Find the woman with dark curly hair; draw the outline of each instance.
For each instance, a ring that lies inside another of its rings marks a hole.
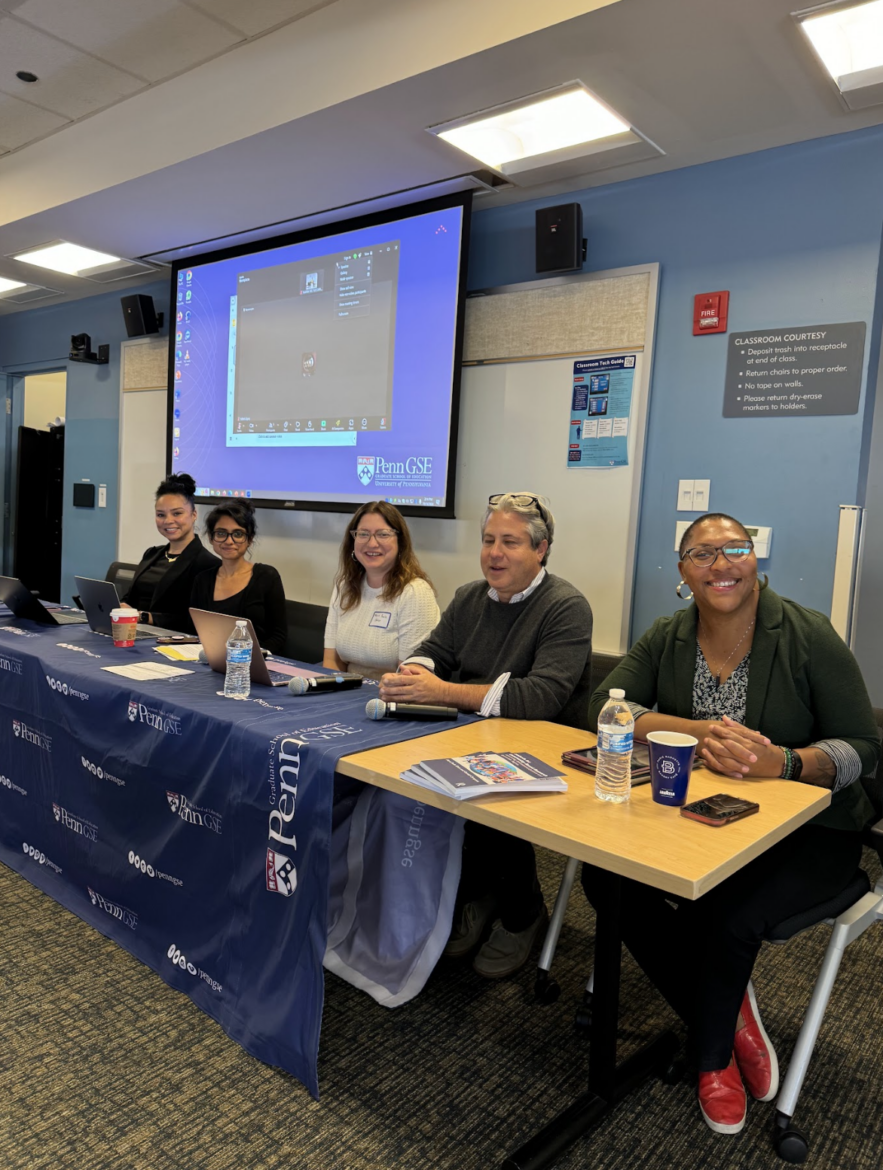
[[[221,560],[219,565],[200,574],[194,582],[191,604],[196,608],[250,620],[262,648],[276,654],[283,652],[287,638],[284,587],[279,573],[273,566],[252,562],[248,556],[257,533],[254,507],[249,500],[235,499],[215,507],[206,519],[207,534]]]
[[[396,670],[438,623],[439,611],[433,586],[416,558],[406,522],[397,508],[382,500],[360,506],[349,524],[341,545],[339,566],[326,623],[323,666],[331,669],[355,671],[365,676],[379,679],[383,673]]]
[[[217,560],[202,544],[195,531],[197,516],[195,504],[196,483],[190,475],[182,473],[168,476],[156,490],[155,521],[158,530],[168,543],[147,549],[137,567],[133,580],[121,603],[127,607],[139,610],[139,622],[193,634],[194,630],[188,611],[194,579],[200,572],[218,564]]]

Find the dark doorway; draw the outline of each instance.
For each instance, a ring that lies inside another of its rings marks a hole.
[[[13,573],[44,600],[60,601],[61,575],[64,446],[64,426],[52,426],[47,430],[19,426],[13,557]]]

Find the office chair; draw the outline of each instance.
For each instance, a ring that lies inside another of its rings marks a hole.
[[[787,1073],[778,1093],[773,1142],[778,1155],[787,1162],[802,1163],[808,1155],[808,1139],[791,1122],[845,949],[875,923],[883,919],[883,877],[871,891],[869,878],[863,869],[859,869],[847,888],[836,898],[781,923],[770,931],[769,942],[780,946],[799,933],[824,921],[832,927],[832,933],[792,1055]],[[876,851],[883,863],[883,776],[883,763],[879,763],[875,775],[861,780],[874,807],[877,820],[863,832],[863,843]],[[883,733],[883,709],[874,709],[878,727]]]
[[[545,1004],[555,1003],[560,995],[560,986],[549,974],[568,903],[580,862],[574,858],[568,858],[566,862],[540,955],[534,991],[536,1001]],[[623,656],[600,653],[593,654],[590,681],[592,694],[621,661]],[[587,993],[591,994],[591,978]],[[579,742],[574,742],[574,748],[580,747]]]
[[[324,606],[286,599],[285,606],[288,631],[283,656],[309,664],[321,664],[324,654],[324,632],[328,609]]]
[[[114,561],[108,568],[105,576],[105,580],[114,584],[119,595],[123,595],[127,590],[133,579],[137,568],[136,564]]]

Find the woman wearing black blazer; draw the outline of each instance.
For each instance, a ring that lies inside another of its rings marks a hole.
[[[138,566],[131,584],[122,601],[122,605],[140,610],[140,622],[191,634],[195,631],[188,613],[195,576],[209,568],[217,568],[219,561],[203,546],[194,530],[197,514],[194,501],[196,485],[192,477],[186,474],[170,475],[156,491],[155,516],[157,530],[168,539],[168,543],[147,549]]]

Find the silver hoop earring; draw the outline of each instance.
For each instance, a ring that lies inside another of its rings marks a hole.
[[[354,549],[351,553],[351,557],[353,561],[358,563],[358,559],[357,558]]]
[[[681,591],[681,587],[687,583],[682,579],[676,587],[676,591],[677,595],[682,601],[687,602],[691,601],[693,598],[692,590],[688,596],[684,596]]]

